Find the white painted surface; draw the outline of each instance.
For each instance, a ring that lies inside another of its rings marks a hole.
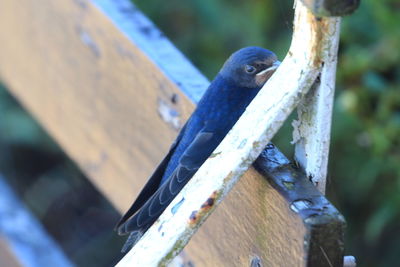
[[[331,22],[328,28],[327,34],[331,36],[329,43],[324,43],[324,48],[321,56],[324,63],[320,78],[320,83],[316,84],[304,98],[300,103],[297,110],[299,119],[293,122],[294,131],[293,132],[293,143],[295,143],[295,159],[306,172],[309,177],[321,192],[325,193],[327,171],[331,129],[331,123],[335,86],[337,56],[340,28],[340,18],[330,18]]]

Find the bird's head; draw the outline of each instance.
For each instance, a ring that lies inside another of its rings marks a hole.
[[[220,74],[224,79],[231,81],[240,87],[251,88],[258,88],[263,86],[264,84],[271,76],[278,67],[280,63],[277,59],[277,56],[272,52],[266,49],[258,47],[246,47],[237,51],[230,56],[221,69]]]

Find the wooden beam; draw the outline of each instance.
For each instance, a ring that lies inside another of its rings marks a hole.
[[[179,128],[195,107],[191,100],[196,101],[208,82],[182,56],[138,10],[125,0],[71,1],[61,1],[3,0],[0,5],[0,77],[8,86],[11,91],[40,122],[112,203],[121,211],[125,211],[134,199],[146,180],[165,153]],[[196,266],[248,265],[255,256],[266,265],[284,266],[288,263],[292,266],[305,266],[309,250],[304,245],[307,229],[300,215],[290,209],[290,202],[278,192],[255,170],[251,168],[188,245],[185,252]],[[167,65],[164,61],[175,63]],[[164,45],[155,45],[158,41]]]
[[[80,166],[98,187],[120,211],[126,210],[146,179],[151,173],[154,167],[168,149],[176,134],[176,128],[183,124],[193,109],[194,105],[159,67],[115,26],[114,22],[89,1],[40,1],[22,0],[24,1],[2,1],[0,5],[0,41],[1,45],[0,58],[0,77],[7,84],[11,91],[42,124],[64,149]]]
[[[273,145],[269,144],[254,164],[255,168],[251,168],[233,189],[221,205],[205,223],[186,248],[189,252],[193,249],[191,256],[197,266],[225,266],[226,263],[230,263],[234,266],[247,266],[253,261],[261,263],[253,266],[306,266],[311,267],[330,266],[342,266],[344,248],[343,235],[345,224],[343,217],[312,184],[305,173],[292,165],[290,161]],[[229,213],[233,210],[224,208],[228,206],[246,207],[241,215]],[[253,192],[254,196],[243,195],[243,192]],[[237,239],[248,235],[254,239],[246,238],[241,241]],[[257,220],[253,222],[242,219],[243,217]],[[203,241],[217,239],[216,243]],[[207,232],[202,231],[203,227],[208,227]],[[235,253],[226,253],[226,248]],[[237,250],[245,252],[236,255]],[[216,222],[222,225],[218,228]],[[259,227],[260,223],[264,228]]]

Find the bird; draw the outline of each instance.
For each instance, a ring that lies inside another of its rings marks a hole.
[[[183,127],[164,158],[155,170],[133,204],[117,224],[115,228],[119,235],[130,234],[121,252],[125,252],[135,245],[141,237],[151,226],[211,154],[227,134],[265,83],[277,69],[280,63],[275,54],[269,50],[260,47],[253,46],[243,48],[233,53],[226,61],[205,92],[194,111]]]

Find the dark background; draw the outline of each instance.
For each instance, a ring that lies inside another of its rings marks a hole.
[[[346,217],[348,224],[346,236],[346,255],[355,255],[359,266],[397,266],[400,252],[400,76],[400,2],[396,0],[363,0],[360,7],[354,14],[343,19],[340,46],[328,181],[327,196]],[[0,172],[6,176],[17,192],[62,245],[68,256],[81,266],[98,266],[116,261],[119,256],[118,250],[123,240],[117,237],[109,230],[118,218],[117,212],[101,196],[38,125],[0,85]],[[134,3],[139,6],[192,62],[211,80],[227,57],[234,51],[244,46],[255,45],[265,47],[275,52],[282,60],[290,44],[293,16],[292,1],[268,0],[172,0],[168,1],[154,0],[139,0]],[[287,123],[274,141],[290,156],[291,127]],[[50,188],[55,193],[43,197],[38,188]],[[59,211],[62,206],[65,220],[59,221]],[[80,203],[86,203],[90,208],[84,209]],[[74,224],[64,224],[73,218]],[[85,262],[90,257],[91,263]]]

